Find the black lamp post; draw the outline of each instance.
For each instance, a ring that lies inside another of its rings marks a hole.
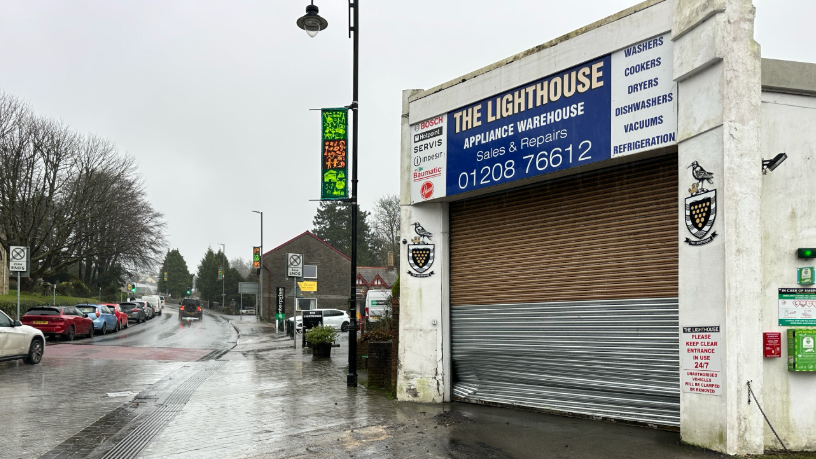
[[[356,310],[357,290],[356,286],[357,274],[357,218],[358,212],[357,203],[358,189],[357,170],[358,124],[358,66],[359,54],[358,50],[359,20],[359,0],[349,1],[349,15],[351,20],[353,8],[353,25],[349,23],[349,34],[353,33],[353,100],[349,107],[353,111],[352,140],[352,154],[351,195],[348,201],[351,206],[351,282],[349,302],[349,312],[351,323],[349,329],[349,371],[347,377],[347,385],[354,388],[357,384],[356,359],[357,332],[358,328]],[[306,9],[306,14],[297,20],[297,26],[306,31],[310,37],[315,37],[319,31],[328,27],[327,21],[318,14],[319,10],[312,2]]]

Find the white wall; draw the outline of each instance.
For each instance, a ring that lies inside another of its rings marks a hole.
[[[774,171],[764,176],[761,206],[762,236],[762,331],[782,333],[783,358],[765,358],[763,362],[763,408],[787,447],[794,450],[816,450],[816,373],[787,372],[786,329],[778,325],[777,289],[781,287],[796,287],[796,268],[815,265],[814,260],[797,259],[795,251],[798,247],[816,247],[816,133],[816,97],[801,96],[764,92],[762,96],[762,158],[769,159],[782,152],[787,153],[788,159]],[[783,449],[767,425],[764,434],[766,448]],[[761,336],[751,352],[761,353]]]

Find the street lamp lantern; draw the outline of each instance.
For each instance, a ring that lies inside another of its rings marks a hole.
[[[319,31],[326,29],[328,25],[327,21],[318,14],[319,10],[313,3],[306,6],[306,14],[297,20],[298,27],[306,31],[310,37],[315,37]]]

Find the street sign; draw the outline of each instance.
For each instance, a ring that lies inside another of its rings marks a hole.
[[[287,266],[287,277],[303,277],[303,254],[289,253],[286,254]]]
[[[18,246],[11,246],[9,259],[10,263],[9,267],[9,271],[14,272],[22,272],[27,271],[28,247]]]
[[[239,282],[238,284],[239,294],[250,294],[255,295],[259,294],[260,290],[260,284],[256,282]]]
[[[323,325],[323,320],[322,311],[311,310],[305,310],[302,314],[302,325],[304,334],[307,330],[317,326]]]
[[[304,282],[299,282],[297,283],[301,290],[301,291],[306,292],[313,292],[317,291],[317,282],[315,281],[302,281]]]
[[[276,287],[276,320],[284,320],[285,316],[285,312],[284,308],[285,304],[285,287]]]

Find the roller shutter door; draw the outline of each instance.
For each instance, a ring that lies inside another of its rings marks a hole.
[[[450,284],[454,396],[457,400],[519,406],[671,427],[679,427],[678,268],[677,156],[672,155],[555,180],[538,185],[450,204],[451,269]]]

